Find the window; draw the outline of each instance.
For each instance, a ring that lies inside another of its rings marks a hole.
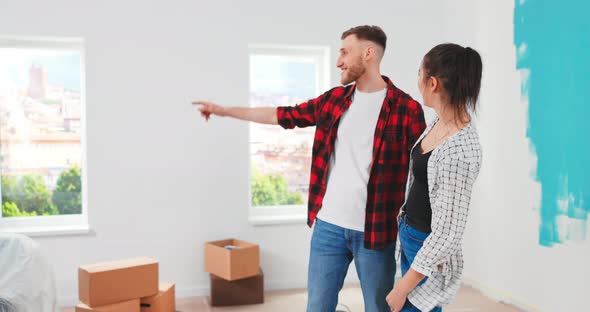
[[[255,224],[298,222],[306,219],[307,196],[309,185],[309,175],[314,131],[314,127],[290,130],[284,130],[280,126],[249,123],[250,145],[250,221]],[[251,107],[274,107],[298,104],[318,96],[329,89],[329,48],[325,47],[260,45],[249,46],[250,86],[250,97],[249,102]]]
[[[0,212],[0,231],[23,232],[29,234],[86,232],[87,228],[84,155],[84,65],[83,44],[81,40],[67,39],[34,39],[0,38],[0,188],[2,208]]]

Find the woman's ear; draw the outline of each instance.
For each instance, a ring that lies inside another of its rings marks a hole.
[[[430,76],[428,79],[428,86],[433,93],[437,91],[440,91],[440,84],[439,80],[435,77],[434,76]]]

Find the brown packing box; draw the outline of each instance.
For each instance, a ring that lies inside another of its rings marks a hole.
[[[78,269],[79,298],[82,302],[91,307],[101,306],[128,300],[141,298],[154,295],[158,293],[158,262],[149,258],[136,258],[105,263],[82,266]]]
[[[159,288],[159,293],[153,296],[141,298],[141,312],[175,312],[175,285],[172,283],[160,283]]]
[[[211,306],[227,306],[253,304],[259,304],[264,302],[264,278],[262,270],[259,269],[259,274],[253,277],[236,281],[227,281],[210,273],[210,285],[211,289],[210,302]]]
[[[205,271],[229,281],[233,281],[245,278],[256,276],[259,272],[259,247],[258,245],[235,239],[229,239],[225,240],[213,241],[205,244]],[[236,246],[238,249],[230,250],[223,247],[229,245]]]
[[[74,312],[140,312],[140,299],[132,299],[134,300],[125,301],[113,304],[101,306],[96,307],[92,308],[82,303],[77,305]]]

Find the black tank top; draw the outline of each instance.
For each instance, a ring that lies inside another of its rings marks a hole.
[[[429,195],[428,184],[427,169],[428,161],[431,155],[432,151],[422,155],[421,141],[414,149],[411,155],[412,159],[412,168],[411,168],[414,179],[408,195],[405,210],[407,223],[411,226],[420,231],[430,233],[431,231],[431,214],[432,214]]]

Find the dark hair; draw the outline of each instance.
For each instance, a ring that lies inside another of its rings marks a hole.
[[[479,95],[481,83],[482,69],[482,62],[479,53],[471,48],[449,43],[438,45],[431,49],[424,57],[422,66],[424,78],[435,77],[440,80],[444,89],[447,93],[451,105],[458,117],[464,111],[476,111],[476,105]]]
[[[361,25],[361,26],[354,27],[342,33],[341,40],[342,40],[351,35],[356,35],[358,39],[368,40],[377,44],[381,46],[385,51],[386,45],[387,37],[383,30],[378,26]]]

